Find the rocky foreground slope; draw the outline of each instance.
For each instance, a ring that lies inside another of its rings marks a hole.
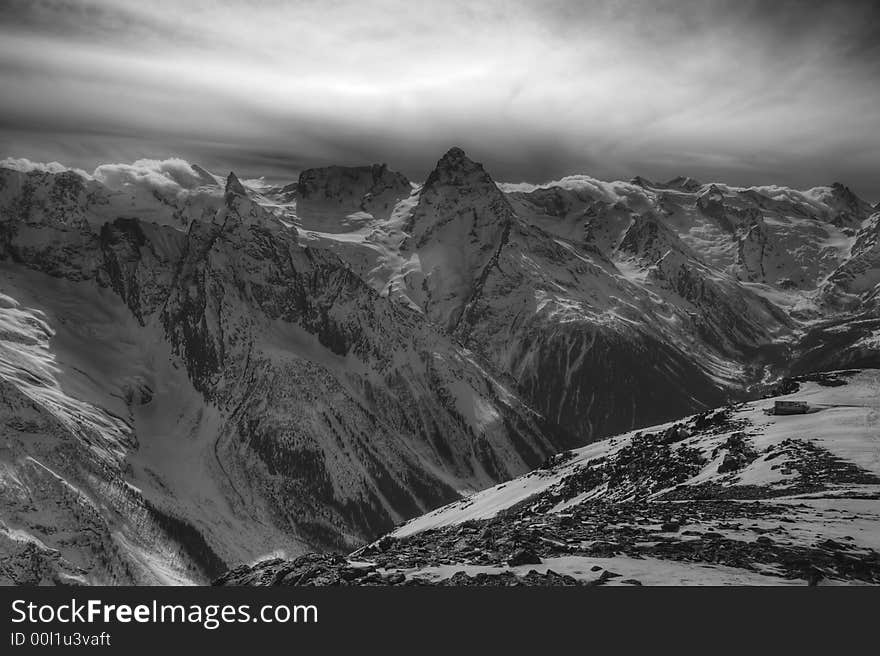
[[[215,582],[224,585],[743,585],[880,583],[880,370],[865,370],[810,376],[786,383],[781,396],[719,408],[667,424],[610,438],[554,457],[529,474],[481,492],[410,521],[384,537],[346,557],[314,554],[291,561],[276,559],[234,569]],[[811,405],[808,415],[765,415],[776,399],[803,400]]]

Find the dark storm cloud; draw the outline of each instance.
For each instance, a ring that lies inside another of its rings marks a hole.
[[[246,174],[292,175],[306,165],[384,161],[419,180],[450,145],[459,144],[487,165],[497,179],[541,181],[581,171],[599,177],[672,177],[681,173],[744,184],[772,182],[804,187],[842,179],[867,197],[880,198],[877,163],[880,159],[880,10],[875,2],[605,0],[532,2],[274,2],[86,0],[59,2],[6,0],[0,34],[0,155],[59,160],[91,170],[99,161],[179,156],[211,166],[233,166]]]

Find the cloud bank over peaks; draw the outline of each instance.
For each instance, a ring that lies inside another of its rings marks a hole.
[[[91,174],[79,168],[69,167],[57,162],[37,162],[24,158],[14,158],[10,157],[0,160],[0,168],[6,168],[24,172],[38,171],[56,174],[66,171],[73,171],[85,179],[99,182],[111,190],[121,190],[133,188],[143,189],[165,196],[174,196],[179,197],[196,191],[220,193],[219,178],[201,167],[191,164],[185,160],[177,157],[165,159],[140,159],[130,163],[101,164]],[[207,189],[211,187],[219,187],[215,190]]]
[[[72,168],[55,161],[46,163],[33,161],[26,158],[20,158],[8,157],[0,160],[0,168],[10,169],[26,173],[37,171],[55,174],[67,171],[73,171],[86,179],[90,179],[93,177],[82,169]]]

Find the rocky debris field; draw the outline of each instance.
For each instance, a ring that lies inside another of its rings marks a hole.
[[[421,532],[403,539],[385,538],[352,554],[350,559],[334,554],[309,554],[291,561],[276,559],[232,570],[214,583],[220,585],[600,585],[622,577],[619,573],[598,567],[595,578],[584,580],[553,571],[524,571],[524,566],[541,564],[545,559],[566,556],[608,558],[621,555],[634,559],[652,558],[739,568],[764,575],[814,584],[827,580],[880,584],[880,555],[874,549],[861,547],[850,537],[839,540],[825,539],[810,545],[793,544],[788,526],[797,523],[798,511],[810,511],[808,505],[778,506],[757,502],[735,502],[719,500],[700,500],[683,502],[585,503],[564,513],[538,515],[525,511],[497,518]],[[420,570],[440,566],[461,568],[450,577],[435,581],[418,575]],[[473,566],[502,569],[497,573],[467,574]]]
[[[459,572],[448,578],[440,581],[433,581],[394,570],[386,570],[370,563],[352,563],[342,556],[334,554],[307,554],[293,560],[275,559],[264,561],[253,567],[242,566],[231,571],[215,581],[214,585],[239,585],[354,586],[436,585],[451,586],[495,585],[572,586],[585,585],[581,580],[551,571],[542,573],[532,570],[523,575],[507,572],[496,574],[479,574],[471,576],[464,572]]]
[[[833,372],[817,372],[790,377],[786,377],[771,387],[763,396],[767,398],[795,393],[799,391],[802,383],[813,382],[825,387],[835,387],[847,385],[846,376],[853,375],[858,370],[842,370]]]
[[[824,491],[835,485],[847,484],[868,485],[880,485],[880,477],[838,457],[807,440],[787,439],[778,444],[767,447],[762,458],[767,462],[777,460],[777,464],[770,466],[771,471],[778,471],[784,476],[793,476],[796,481],[783,487],[750,485],[726,485],[716,481],[678,487],[664,494],[663,499],[750,499],[769,498]],[[719,469],[719,474],[728,471],[727,462],[742,463],[746,453],[751,454],[751,459],[746,464],[757,459],[758,454],[746,446],[739,446],[734,456],[729,452]]]
[[[473,518],[383,537],[346,557],[309,555],[290,561],[277,559],[235,569],[216,582],[225,585],[639,585],[642,581],[626,572],[650,569],[662,570],[685,566],[731,582],[746,580],[763,584],[880,584],[880,516],[876,502],[880,497],[880,476],[817,440],[808,427],[799,438],[787,437],[794,421],[817,421],[809,418],[760,419],[762,403],[733,406],[703,413],[669,425],[614,438],[595,446],[588,459],[573,450],[554,456],[525,478],[535,491],[482,518]],[[446,511],[471,512],[482,502],[479,495]],[[808,382],[820,387],[837,387],[830,376]],[[495,496],[509,493],[509,486],[499,485]]]

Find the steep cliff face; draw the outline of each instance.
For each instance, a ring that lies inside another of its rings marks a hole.
[[[711,254],[710,263],[723,267],[744,281],[764,283],[785,290],[814,291],[833,270],[845,259],[855,231],[870,214],[870,207],[855,197],[849,190],[837,185],[798,191],[777,187],[739,189],[719,184],[710,186],[697,195],[695,203],[696,213],[689,212],[686,198],[677,212],[689,225],[688,233],[682,236]]]
[[[412,186],[405,176],[388,168],[385,164],[375,164],[370,166],[354,167],[335,166],[311,169],[302,172],[299,177],[296,196],[297,214],[303,228],[329,232],[341,232],[374,220],[387,220],[397,203],[411,194]],[[345,221],[339,221],[340,217],[345,217]]]
[[[275,235],[262,228],[234,223],[193,226],[177,282],[162,312],[165,329],[177,354],[183,359],[197,389],[233,416],[239,436],[238,455],[246,441],[279,488],[271,493],[285,499],[284,514],[296,521],[313,513],[326,520],[325,535],[351,529],[354,535],[364,535],[467,487],[511,474],[544,456],[552,443],[541,436],[534,415],[519,403],[500,400],[510,394],[489,379],[469,357],[414,314],[383,299],[331,255],[297,246],[295,232],[284,230]],[[308,500],[308,512],[300,512],[296,499]]]
[[[701,257],[655,214],[638,215],[627,231],[617,250],[617,258],[628,258],[646,272],[644,283],[670,295],[669,299],[688,320],[688,332],[698,338],[714,351],[732,361],[748,360],[749,350],[772,342],[781,335],[790,331],[792,323],[785,313],[751,290],[741,286],[735,278],[714,270],[703,262]]]
[[[344,549],[366,540],[412,515],[536,465],[561,443],[490,369],[411,310],[380,296],[332,253],[299,245],[297,231],[268,214],[232,175],[211,220],[190,221],[186,230],[122,217],[99,224],[80,206],[39,222],[41,235],[35,247],[18,210],[2,214],[3,289],[10,291],[8,314],[24,302],[33,316],[49,317],[41,347],[56,364],[60,378],[35,382],[37,411],[58,415],[53,395],[89,398],[89,413],[116,428],[89,424],[101,439],[115,444],[114,459],[89,478],[87,459],[65,441],[85,450],[97,439],[76,428],[80,410],[64,410],[75,428],[45,438],[52,446],[44,453],[22,437],[7,461],[8,481],[18,481],[18,495],[36,495],[24,475],[36,459],[58,475],[60,489],[71,489],[96,511],[106,538],[85,543],[68,570],[92,582],[202,580],[229,559],[248,559],[273,550]],[[15,569],[37,548],[68,559],[67,548],[27,514],[10,505],[3,524],[29,552],[9,551]],[[19,347],[13,338],[3,357],[19,374],[3,378],[13,393],[28,394],[27,362],[15,364]],[[123,499],[137,511],[104,514],[101,507],[122,507]],[[111,542],[119,553],[111,566],[101,560]],[[97,353],[118,355],[117,369]],[[10,416],[27,412],[13,403]],[[73,308],[66,300],[73,295],[81,301]],[[70,520],[83,531],[86,520]]]
[[[407,275],[408,295],[426,314],[512,377],[523,397],[562,429],[581,440],[632,427],[714,403],[735,391],[743,352],[789,331],[788,319],[759,296],[707,265],[653,212],[639,213],[614,198],[615,188],[596,185],[588,190],[513,190],[508,201],[483,168],[455,149],[441,160],[424,187],[410,221],[411,247],[421,270]],[[693,352],[704,353],[705,359],[693,358]]]
[[[863,222],[863,226],[856,234],[850,250],[850,257],[834,270],[828,278],[822,290],[822,299],[830,305],[846,308],[858,305],[863,296],[868,295],[875,291],[880,283],[880,212],[876,212],[869,218]]]
[[[822,295],[828,277],[846,262],[854,268],[859,258],[849,252],[870,208],[838,185],[801,191],[777,187],[738,188],[683,178],[663,184],[639,178],[629,182],[604,182],[577,175],[547,185],[496,184],[485,169],[456,148],[445,155],[410,202],[397,205],[394,220],[374,226],[362,242],[340,234],[337,252],[379,291],[424,311],[429,319],[506,372],[525,399],[562,428],[586,439],[696,409],[745,392],[750,386],[780,374],[805,354],[799,344],[809,324],[836,315]],[[866,287],[843,312],[866,311],[870,295]],[[847,294],[832,290],[829,297],[842,301]]]
[[[409,297],[424,310],[430,320],[449,331],[455,331],[461,323],[466,309],[481,293],[485,278],[508,240],[514,217],[510,204],[481,165],[469,159],[460,148],[452,148],[440,159],[421,190],[418,201],[404,230],[412,236],[404,248],[416,253],[419,269],[406,277]]]

